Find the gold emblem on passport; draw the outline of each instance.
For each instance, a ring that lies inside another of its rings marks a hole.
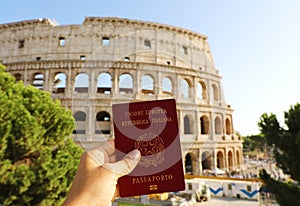
[[[163,139],[156,134],[151,132],[149,133],[145,133],[137,138],[135,142],[135,148],[139,150],[141,153],[142,157],[139,163],[140,166],[144,167],[148,167],[151,165],[155,166],[155,167],[162,163],[165,160],[163,154],[165,147],[163,140]]]
[[[157,190],[158,188],[158,186],[156,185],[149,185],[149,190]]]

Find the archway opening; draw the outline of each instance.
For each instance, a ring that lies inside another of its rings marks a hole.
[[[76,129],[72,132],[75,134],[85,134],[86,132],[86,115],[83,111],[79,111],[74,114],[74,118],[76,123]]]
[[[97,93],[110,94],[111,94],[112,84],[112,79],[110,74],[108,73],[103,73],[99,74],[99,75],[97,79]]]
[[[34,75],[32,83],[33,86],[41,90],[43,90],[44,86],[44,74],[38,73],[34,74]]]
[[[186,81],[188,80],[182,79],[180,84],[181,88],[180,93],[181,91],[181,97],[185,98],[189,98],[190,96],[189,92],[190,88],[190,86],[188,82]]]
[[[197,95],[198,99],[202,100],[206,100],[207,98],[207,91],[206,86],[204,82],[201,81],[197,83]]]
[[[224,156],[222,152],[220,150],[217,154],[217,168],[222,169],[226,168],[225,167],[224,160]]]
[[[162,81],[162,92],[165,94],[172,94],[172,80],[171,82],[170,78],[166,77],[164,77]]]
[[[142,92],[143,94],[152,95],[155,93],[154,90],[154,79],[149,75],[145,75],[143,76],[142,76],[141,80],[141,84]]]
[[[215,134],[221,134],[222,130],[222,128],[221,119],[218,117],[216,117],[215,120]]]
[[[22,80],[22,75],[19,73],[18,73],[14,75],[15,79],[16,82]]]
[[[204,152],[203,152],[201,156],[202,160],[202,171],[205,172],[205,170],[212,170],[213,157],[212,154],[208,151]]]
[[[231,123],[229,119],[227,117],[225,122],[226,126],[226,134],[229,135],[231,134]]]
[[[193,132],[193,128],[192,130],[193,126],[193,123],[191,119],[188,115],[185,115],[184,118],[184,134],[192,134]]]
[[[192,158],[189,152],[185,157],[185,173],[188,174],[193,174],[193,171]]]
[[[124,94],[133,93],[133,79],[131,75],[126,73],[122,74],[121,74],[119,78],[119,92],[120,94]]]
[[[81,73],[77,75],[75,79],[75,93],[88,93],[89,85],[89,76],[85,73]]]
[[[200,119],[200,125],[201,123],[200,128],[201,126],[200,130],[201,128],[201,134],[208,134],[209,132],[209,123],[210,125],[208,117],[204,115],[204,117],[203,115]]]
[[[217,87],[214,83],[212,86],[213,94],[213,101],[218,101],[219,99],[219,92]]]
[[[64,93],[66,88],[66,74],[65,74],[61,72],[59,73],[58,73],[54,76],[53,87],[53,92],[56,93]]]
[[[97,113],[96,118],[95,133],[98,134],[110,134],[110,114],[104,111]]]

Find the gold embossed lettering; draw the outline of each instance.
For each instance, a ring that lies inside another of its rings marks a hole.
[[[149,183],[156,182],[167,181],[171,181],[173,179],[173,175],[171,174],[163,174],[161,175],[146,176],[140,177],[132,178],[132,183],[134,184]]]
[[[125,112],[125,117],[129,117],[140,116],[144,115],[144,111],[142,110],[138,111],[135,111]]]
[[[170,117],[162,117],[160,118],[152,118],[151,121],[153,123],[161,123],[168,122],[172,122],[172,118]]]

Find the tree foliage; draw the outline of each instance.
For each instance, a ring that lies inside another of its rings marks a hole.
[[[299,201],[300,197],[300,188],[299,184],[300,178],[300,160],[298,156],[300,152],[300,104],[298,103],[295,105],[290,107],[289,111],[284,113],[284,118],[285,126],[280,126],[279,122],[275,114],[263,114],[260,119],[259,126],[263,135],[266,137],[267,143],[268,145],[273,147],[274,156],[278,165],[285,173],[290,175],[294,182],[282,182],[272,179],[269,174],[266,173],[266,171],[261,171],[260,177],[265,181],[268,189],[275,194],[277,202],[281,205],[300,205]]]
[[[0,166],[0,203],[7,205],[60,205],[66,196],[76,171],[81,150],[78,146],[76,146],[70,136],[74,128],[74,121],[71,112],[62,108],[59,102],[52,99],[49,93],[40,90],[32,86],[24,86],[22,82],[15,82],[15,79],[5,71],[5,67],[0,64]]]
[[[243,144],[244,150],[249,151],[255,151],[264,152],[265,146],[266,141],[263,135],[259,134],[260,135],[253,135],[244,137],[244,142]]]

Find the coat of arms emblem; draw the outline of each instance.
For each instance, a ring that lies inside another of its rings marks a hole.
[[[139,150],[141,153],[142,157],[139,163],[140,166],[145,167],[149,167],[150,165],[157,166],[163,162],[165,160],[163,154],[165,147],[163,140],[161,137],[154,133],[144,133],[144,134],[138,137],[135,142],[135,148]]]

